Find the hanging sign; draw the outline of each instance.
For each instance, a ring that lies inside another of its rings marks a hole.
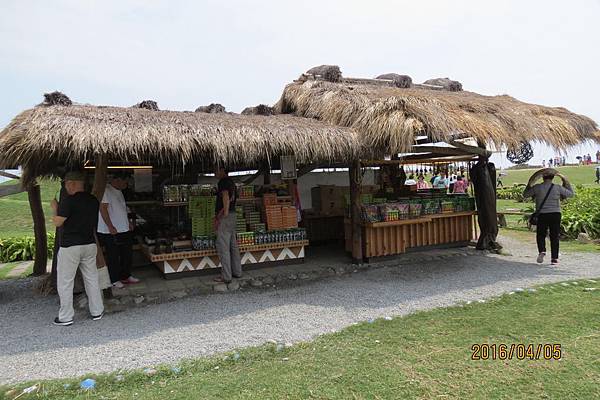
[[[297,179],[297,173],[295,156],[281,156],[280,160],[281,168],[281,179],[284,180]]]
[[[134,188],[135,192],[152,192],[153,188],[152,187],[152,168],[144,169],[134,169]]]

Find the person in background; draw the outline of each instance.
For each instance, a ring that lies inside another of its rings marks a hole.
[[[448,184],[449,192],[452,193],[453,193],[455,183],[457,182],[457,175],[453,172],[449,175],[448,180]]]
[[[80,268],[88,300],[89,309],[92,320],[98,320],[102,318],[104,311],[102,296],[99,286],[96,258],[97,249],[95,235],[98,219],[99,204],[97,199],[92,195],[84,191],[85,175],[80,172],[68,172],[65,177],[65,186],[68,196],[59,203],[54,198],[51,203],[54,214],[53,222],[56,227],[62,227],[62,239],[57,258],[57,289],[60,301],[59,315],[54,320],[55,325],[65,326],[72,325],[74,316],[73,301],[73,289],[76,272]]]
[[[236,214],[235,209],[237,198],[237,192],[235,184],[223,167],[216,167],[215,175],[219,180],[217,185],[216,212],[215,223],[217,239],[216,246],[222,267],[220,277],[215,278],[215,282],[230,283],[233,278],[241,278],[242,274],[241,260],[237,242],[236,229]]]
[[[562,156],[561,162],[564,167],[566,164],[566,157],[564,156]]]
[[[405,182],[404,184],[407,186],[410,186],[417,185],[417,183],[414,179],[414,175],[412,174],[410,174],[408,178]]]
[[[545,168],[546,167],[546,163],[545,160],[542,160],[542,168]]]
[[[600,151],[599,149],[596,153],[596,162],[600,164]]]
[[[432,186],[435,186],[435,181],[440,178],[440,173],[439,171],[435,171],[437,172],[433,173],[431,179],[430,177],[430,182]]]
[[[504,176],[503,173],[499,173],[497,179],[497,186],[495,187],[502,187],[503,189],[504,185],[503,187],[502,177]]]
[[[553,165],[553,162],[551,158],[548,160],[548,166],[550,169]]]
[[[467,185],[466,181],[464,180],[462,176],[458,176],[456,181],[453,187],[453,189],[452,193],[466,193]]]
[[[444,175],[442,175],[438,174],[438,175],[434,181],[433,186],[434,188],[439,189],[443,189],[448,188],[448,178]]]
[[[595,172],[596,178],[595,183],[600,184],[600,165],[599,165],[595,167]]]
[[[107,264],[111,281],[114,288],[123,288],[125,284],[134,284],[141,281],[137,278],[132,276],[130,272],[132,260],[133,230],[133,225],[129,220],[127,206],[122,191],[128,187],[128,174],[124,172],[120,171],[112,174],[110,182],[106,187],[100,206],[98,225],[98,239],[100,244],[104,247]]]
[[[428,189],[429,187],[429,185],[422,174],[421,173],[418,177],[417,184],[417,190],[422,189]]]
[[[538,215],[538,220],[536,228],[536,236],[538,251],[537,263],[543,263],[546,252],[546,246],[545,239],[549,229],[550,234],[551,254],[551,264],[556,266],[559,262],[559,239],[561,219],[561,208],[560,201],[565,198],[572,197],[574,192],[568,180],[561,173],[555,174],[562,179],[562,186],[553,184],[554,174],[548,171],[543,176],[543,183],[534,185],[535,174],[531,177],[523,193],[524,198],[533,197],[536,204],[536,212]]]

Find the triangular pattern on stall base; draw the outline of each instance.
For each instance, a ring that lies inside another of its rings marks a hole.
[[[261,263],[267,261],[275,261],[275,258],[270,250],[265,250],[265,251],[260,258],[258,262]]]
[[[191,271],[195,270],[194,269],[192,265],[188,259],[183,259],[180,264],[177,270],[177,272],[182,272],[186,270],[186,268]]]
[[[242,257],[241,259],[241,263],[242,265],[249,264],[253,264],[258,262],[252,253],[253,252],[247,251],[249,252],[244,252]]]

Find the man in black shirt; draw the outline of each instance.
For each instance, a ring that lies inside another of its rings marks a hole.
[[[85,174],[78,172],[69,172],[65,177],[65,188],[69,196],[58,204],[56,199],[52,200],[51,205],[54,211],[53,221],[55,226],[63,228],[62,241],[58,252],[57,269],[57,289],[60,300],[60,308],[58,317],[54,321],[55,325],[67,326],[72,324],[74,315],[73,302],[73,286],[77,269],[81,268],[82,275],[88,300],[90,312],[93,320],[98,320],[102,318],[104,310],[102,296],[99,286],[96,262],[96,245],[95,236],[98,220],[99,202],[94,196],[84,191]]]
[[[222,276],[215,279],[215,281],[227,283],[231,282],[232,277],[240,278],[242,273],[241,262],[239,250],[237,243],[236,230],[236,216],[235,209],[237,197],[237,192],[235,184],[223,167],[216,168],[215,176],[219,179],[217,187],[216,210],[215,224],[217,237],[216,246],[222,268]]]

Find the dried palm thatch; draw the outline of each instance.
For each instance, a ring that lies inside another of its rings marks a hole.
[[[453,91],[462,91],[462,85],[459,81],[451,80],[448,78],[437,78],[433,79],[425,80],[424,84],[429,85],[441,86],[442,87],[446,90]]]
[[[286,86],[281,98],[275,107],[276,113],[293,113],[300,116],[314,118],[337,125],[354,128],[360,134],[362,143],[367,147],[388,153],[399,152],[409,152],[417,135],[427,135],[431,140],[448,142],[460,137],[472,137],[483,143],[494,144],[498,149],[502,144],[511,147],[518,146],[523,142],[535,141],[547,143],[560,150],[588,139],[600,141],[600,133],[595,122],[589,118],[558,107],[547,107],[521,102],[507,95],[495,96],[486,96],[466,91],[455,92],[417,88],[405,89],[398,88],[372,80],[355,80],[350,85],[345,78],[339,83],[311,80],[304,82],[297,81]]]
[[[394,73],[388,73],[377,76],[376,79],[382,79],[389,80],[393,81],[393,82],[396,87],[403,88],[410,88],[412,85],[412,79],[410,76],[406,75],[402,75]]]
[[[267,106],[269,105],[259,104],[259,105],[252,107],[248,107],[244,109],[241,113],[243,115],[258,115],[269,116],[274,114],[273,107]]]
[[[319,77],[327,81],[332,82],[338,82],[341,80],[342,76],[339,66],[333,65],[322,65],[311,68],[304,74],[311,75],[315,77]]]
[[[155,111],[159,111],[159,108],[157,102],[152,100],[145,100],[135,105],[134,107],[150,110]]]
[[[69,97],[62,93],[57,91],[50,93],[44,93],[44,101],[41,105],[47,106],[60,105],[65,106],[69,106],[73,104]]]
[[[206,106],[200,106],[196,108],[195,112],[214,113],[224,113],[226,112],[226,108],[222,105],[218,103],[211,103],[210,105]]]
[[[265,116],[164,111],[154,111],[138,108],[104,107],[85,105],[74,105],[69,107],[37,107],[24,111],[13,119],[0,133],[0,169],[16,165],[23,165],[27,172],[23,179],[32,179],[38,176],[52,174],[56,167],[62,165],[79,165],[101,153],[106,153],[110,159],[136,163],[143,162],[186,164],[197,162],[221,162],[227,165],[253,166],[265,160],[285,154],[295,154],[299,162],[346,160],[360,151],[357,135],[350,129],[334,126],[310,119],[287,115]]]

